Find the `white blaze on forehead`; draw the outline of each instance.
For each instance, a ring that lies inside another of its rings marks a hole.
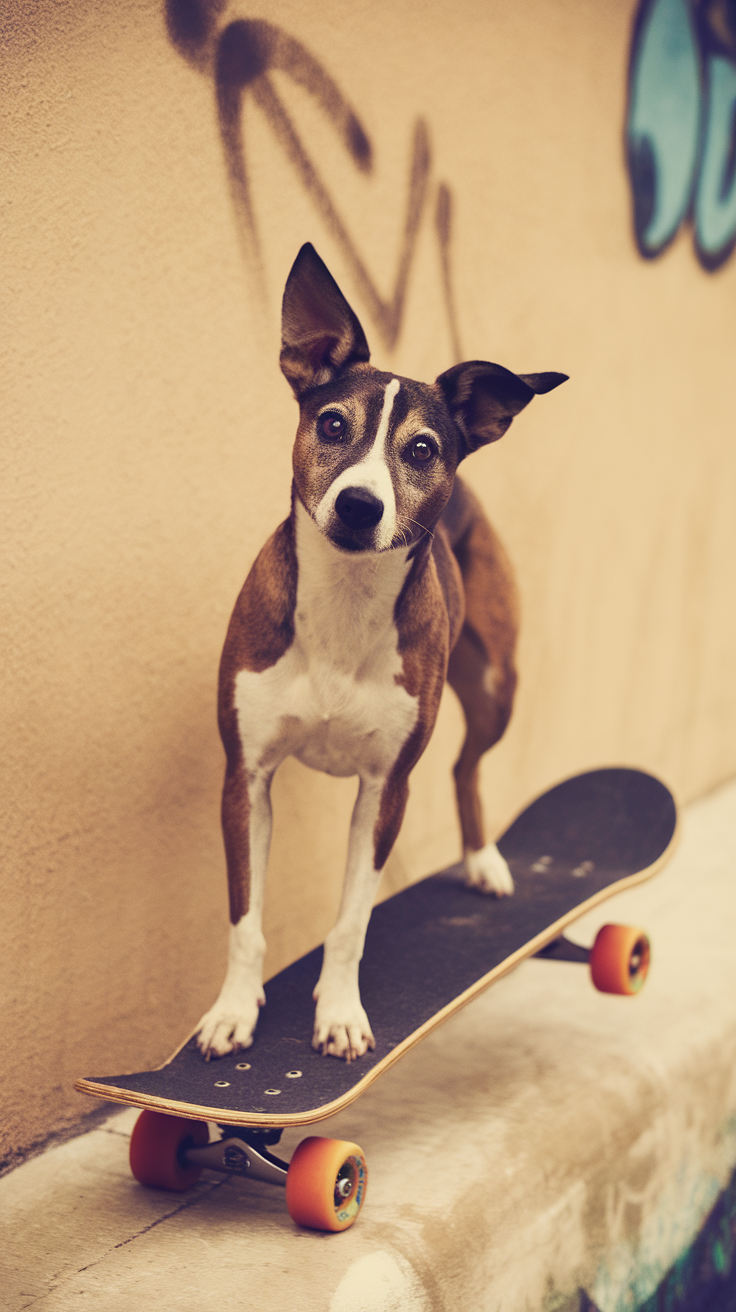
[[[379,550],[388,549],[396,533],[396,500],[386,455],[386,442],[394,400],[400,388],[400,381],[395,378],[386,385],[380,419],[372,447],[363,460],[344,469],[333,482],[319,504],[315,513],[315,519],[319,527],[324,530],[328,525],[333,513],[338,495],[345,488],[357,487],[368,490],[381,500],[385,509],[376,530],[375,546]]]
[[[394,400],[400,388],[400,381],[394,377],[386,387],[380,420],[371,454],[384,445],[388,430]]]

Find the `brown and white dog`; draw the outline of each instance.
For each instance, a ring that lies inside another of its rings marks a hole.
[[[291,514],[260,551],[234,607],[221,661],[218,720],[227,758],[222,814],[228,872],[231,922],[227,975],[218,999],[198,1024],[198,1047],[209,1057],[250,1046],[263,994],[263,894],[271,830],[270,784],[278,765],[289,755],[333,776],[359,776],[359,789],[351,823],[347,867],[338,920],[326,938],[322,970],[315,991],[314,1048],[350,1060],[373,1046],[373,1035],[359,995],[358,970],[375,893],[406,808],[409,774],[430,739],[446,677],[463,705],[468,733],[454,769],[467,881],[483,891],[500,895],[514,892],[509,869],[493,843],[485,843],[477,783],[480,757],[502,736],[510,716],[515,686],[516,598],[508,561],[476,498],[455,476],[458,463],[478,447],[497,440],[536,393],[546,393],[566,379],[560,372],[517,376],[499,365],[476,361],[455,365],[430,385],[381,372],[369,364],[369,349],[361,325],[321,259],[308,243],[296,257],[284,293],[281,366],[301,407],[294,452]]]

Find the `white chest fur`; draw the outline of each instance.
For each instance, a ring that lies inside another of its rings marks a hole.
[[[297,503],[296,528],[298,575],[294,642],[276,664],[263,672],[242,671],[236,678],[235,702],[246,768],[269,773],[288,755],[295,755],[306,765],[333,775],[386,776],[417,720],[418,704],[395,679],[403,671],[393,610],[410,567],[406,550],[351,554],[340,551],[324,537],[301,504]]]

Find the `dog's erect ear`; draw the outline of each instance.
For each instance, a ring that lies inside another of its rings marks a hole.
[[[449,409],[463,436],[465,447],[460,458],[484,445],[497,440],[506,432],[514,417],[532,400],[534,395],[548,393],[569,377],[561,373],[552,372],[523,375],[517,375],[503,367],[489,362],[472,361],[455,365],[435,380],[443,393]]]
[[[331,381],[343,369],[351,364],[369,360],[370,352],[360,323],[326,266],[309,242],[300,249],[287,279],[282,306],[282,348],[280,358],[281,368],[297,398],[309,389]]]

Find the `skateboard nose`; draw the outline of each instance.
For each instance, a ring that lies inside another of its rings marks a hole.
[[[375,527],[382,518],[384,507],[383,502],[368,489],[360,487],[349,487],[341,490],[336,500],[335,509],[338,516],[344,525],[348,528],[357,530]]]

